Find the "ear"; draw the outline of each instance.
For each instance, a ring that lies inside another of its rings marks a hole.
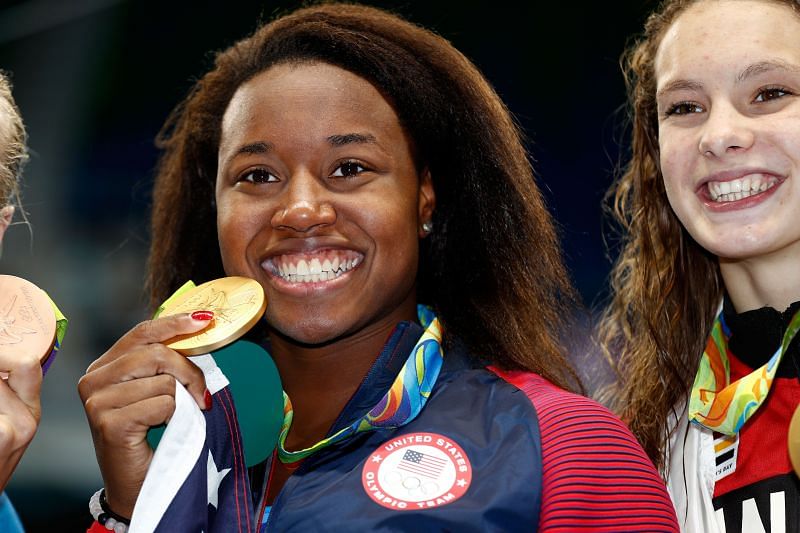
[[[423,229],[423,224],[427,223],[429,227],[431,223],[436,204],[435,193],[431,173],[427,167],[420,173],[420,180],[418,210],[418,219],[419,223],[418,234],[420,238],[426,237],[431,231]]]
[[[14,213],[14,206],[9,205],[4,207],[0,211],[0,243],[7,228],[10,224]]]

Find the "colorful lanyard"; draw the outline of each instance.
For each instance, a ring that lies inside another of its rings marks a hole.
[[[293,410],[288,396],[284,393],[284,419],[278,443],[278,456],[283,463],[294,463],[311,455],[322,448],[341,441],[355,434],[382,428],[397,428],[409,423],[419,414],[429,397],[441,369],[443,358],[441,326],[439,321],[430,309],[418,304],[417,309],[420,322],[426,329],[412,350],[402,369],[388,391],[375,406],[359,419],[349,426],[322,440],[310,447],[299,451],[289,451],[285,449],[285,443],[293,418]]]
[[[699,369],[692,388],[688,411],[689,419],[714,431],[728,435],[734,435],[763,402],[769,391],[778,367],[788,347],[800,328],[800,311],[794,314],[784,335],[781,345],[766,364],[734,382],[730,383],[730,364],[728,358],[728,339],[731,332],[724,322],[721,310],[715,321],[700,362]]]
[[[56,317],[56,338],[51,352],[42,364],[43,373],[45,373],[53,362],[63,342],[63,339],[67,331],[68,321],[52,299],[47,295],[48,299],[49,299]]]

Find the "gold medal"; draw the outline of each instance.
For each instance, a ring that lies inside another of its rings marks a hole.
[[[213,311],[214,317],[208,327],[197,333],[179,336],[169,342],[166,346],[186,356],[205,354],[218,349],[236,340],[244,334],[261,319],[266,309],[266,301],[263,289],[259,283],[254,280],[243,277],[227,277],[210,281],[180,294],[169,301],[159,316],[165,316],[198,311]]]
[[[50,354],[54,346],[56,338],[56,316],[52,305],[47,295],[33,283],[18,277],[7,275],[0,275],[0,351],[5,353],[34,355],[44,362]]]
[[[795,472],[800,477],[800,405],[795,410],[789,425],[788,434],[788,449],[791,462]]]

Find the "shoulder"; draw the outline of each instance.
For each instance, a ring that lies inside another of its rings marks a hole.
[[[605,407],[592,399],[561,389],[533,372],[517,371],[504,371],[491,367],[489,369],[499,377],[516,387],[527,396],[536,411],[543,440],[552,439],[561,441],[566,437],[572,436],[576,439],[584,439],[588,437],[602,437],[618,445],[631,449],[638,456],[641,449],[632,434],[622,421]]]
[[[523,392],[534,407],[538,419],[542,452],[542,504],[540,530],[545,531],[566,531],[588,526],[620,531],[677,531],[674,510],[663,481],[630,431],[619,418],[594,400],[560,389],[536,374],[519,371],[504,371],[491,367],[491,371]]]

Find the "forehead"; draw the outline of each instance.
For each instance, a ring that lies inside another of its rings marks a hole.
[[[302,133],[307,136],[330,134],[334,130],[344,128],[365,128],[391,134],[400,131],[399,120],[395,111],[383,95],[367,80],[347,70],[325,63],[276,64],[240,86],[231,100],[223,118],[222,129],[223,139],[245,130],[257,129],[266,131],[302,129]]]
[[[788,6],[760,0],[722,0],[718,1],[700,1],[685,10],[665,32],[656,52],[654,64],[658,84],[670,76],[696,73],[700,76],[708,72],[707,67],[711,64],[726,64],[730,66],[769,59],[773,56],[783,58],[786,54],[800,56],[800,17]],[[730,71],[734,77],[738,72]]]

